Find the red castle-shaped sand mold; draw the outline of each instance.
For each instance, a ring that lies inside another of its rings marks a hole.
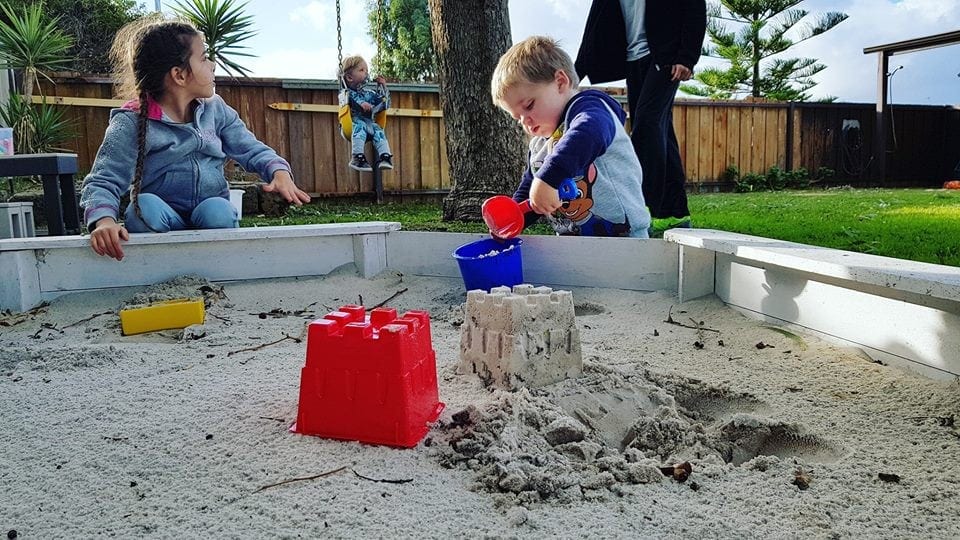
[[[439,402],[435,354],[432,345],[429,312],[412,309],[399,318],[393,308],[375,308],[367,315],[364,306],[345,305],[308,325],[306,363],[302,369],[298,416],[290,431],[310,435],[402,447],[413,447],[426,435],[429,424],[437,419],[445,404]]]

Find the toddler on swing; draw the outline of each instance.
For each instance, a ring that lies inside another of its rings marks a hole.
[[[372,137],[375,150],[379,157],[379,169],[393,169],[392,156],[384,130],[374,120],[377,113],[389,108],[389,95],[383,91],[384,80],[382,76],[376,77],[377,87],[370,84],[367,63],[360,55],[346,57],[342,62],[340,73],[348,95],[352,126],[351,140],[352,144],[350,168],[360,171],[372,171],[372,167],[366,158],[364,148],[368,136]]]

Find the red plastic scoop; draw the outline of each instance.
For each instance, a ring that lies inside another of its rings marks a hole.
[[[523,230],[525,221],[524,214],[531,210],[529,200],[518,203],[508,196],[498,195],[485,200],[481,209],[484,220],[492,235],[501,238],[507,239],[515,237]]]
[[[524,214],[532,209],[528,199],[518,203],[508,196],[498,195],[486,199],[482,205],[481,210],[483,218],[492,235],[499,238],[508,239],[515,237],[523,230],[525,222]],[[572,179],[567,179],[562,182],[559,191],[560,200],[573,200],[577,194],[576,182]]]

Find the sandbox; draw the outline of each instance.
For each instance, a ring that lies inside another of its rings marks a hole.
[[[476,236],[405,233],[385,225],[356,235],[326,229],[310,254],[310,240],[286,253],[267,239],[245,239],[244,257],[273,263],[231,264],[229,249],[203,264],[200,245],[163,246],[166,268],[153,268],[150,281],[117,288],[83,281],[122,279],[124,265],[148,268],[149,244],[133,245],[124,264],[90,257],[73,244],[39,254],[33,248],[0,260],[26,277],[36,270],[35,297],[51,304],[4,315],[0,333],[2,528],[32,537],[137,536],[366,536],[829,537],[862,536],[953,537],[960,531],[960,437],[954,420],[960,412],[960,388],[949,376],[956,350],[948,337],[908,355],[889,346],[892,356],[936,378],[905,371],[876,356],[883,344],[852,348],[851,333],[827,338],[805,311],[818,286],[876,297],[936,313],[945,337],[956,320],[949,291],[932,293],[925,305],[910,303],[911,289],[892,299],[867,282],[853,289],[850,276],[809,277],[832,270],[804,268],[807,286],[789,289],[798,322],[782,310],[761,320],[743,297],[756,253],[704,253],[708,247],[660,241],[581,243],[558,237],[524,240],[525,276],[529,282],[571,292],[583,356],[582,376],[534,389],[500,390],[457,370],[466,297],[449,252]],[[385,300],[399,311],[429,310],[444,413],[417,448],[404,450],[290,434],[287,428],[295,420],[305,324],[344,303],[374,305]],[[116,312],[130,302],[197,294],[208,301],[206,323],[180,330],[121,337]],[[310,277],[253,274],[308,265],[324,265]],[[782,259],[763,268],[768,289],[784,267]],[[761,309],[779,306],[776,286]],[[824,304],[821,309],[840,312],[849,306]]]

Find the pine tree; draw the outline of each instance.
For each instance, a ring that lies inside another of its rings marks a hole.
[[[689,94],[717,99],[727,99],[748,95],[780,101],[807,101],[811,96],[806,92],[817,84],[813,77],[827,67],[813,58],[782,58],[776,57],[799,43],[824,33],[847,19],[847,15],[840,12],[828,12],[813,16],[806,10],[796,7],[805,0],[720,0],[720,3],[710,3],[707,8],[708,19],[707,32],[713,43],[704,46],[703,55],[728,60],[729,66],[725,68],[709,67],[700,71],[694,78],[701,84],[683,84],[680,89]]]
[[[436,58],[431,37],[431,23],[427,0],[368,0],[367,4],[369,12],[368,19],[370,36],[379,44],[377,61],[380,63],[374,67],[376,73],[394,81],[415,82],[436,82]]]

